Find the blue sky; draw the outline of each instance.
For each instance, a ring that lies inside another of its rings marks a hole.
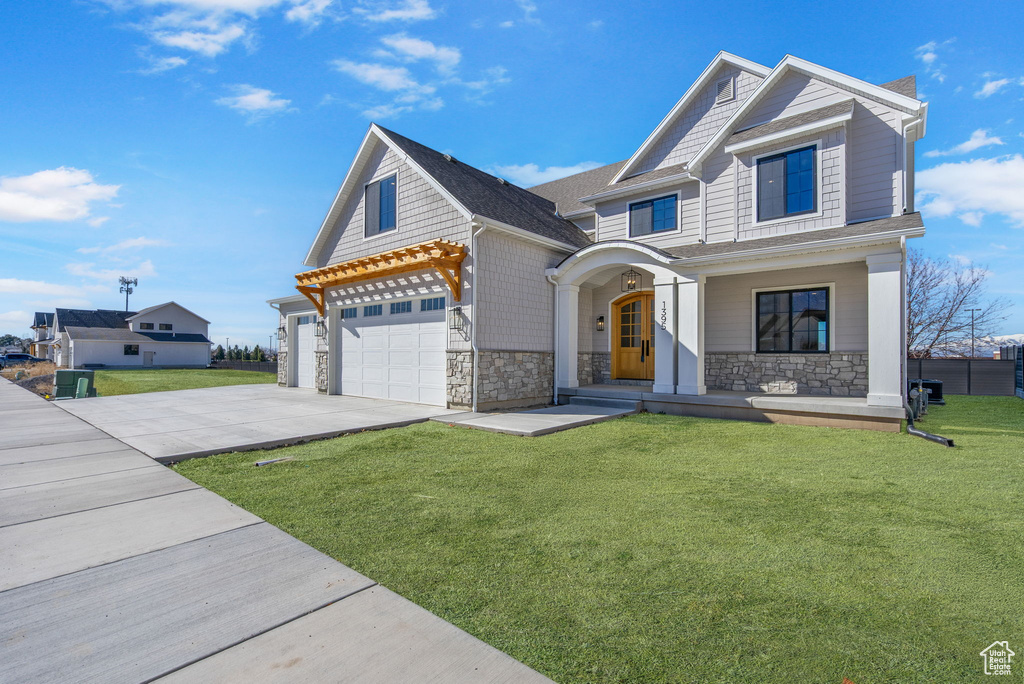
[[[118,275],[138,276],[132,309],[174,300],[211,320],[213,341],[265,345],[278,324],[265,299],[293,293],[295,274],[371,120],[525,186],[629,157],[720,49],[773,67],[787,52],[877,84],[917,73],[920,94],[931,103],[927,137],[918,145],[918,200],[930,234],[915,245],[932,256],[972,260],[990,269],[990,293],[1020,300],[1024,290],[1024,68],[1019,31],[1024,22],[1024,3],[859,3],[847,6],[816,2],[665,3],[400,0],[91,0],[36,2],[11,0],[0,4],[0,241],[0,332],[27,334],[31,312],[57,307],[121,308]],[[999,333],[1024,333],[1024,307],[1016,306]]]

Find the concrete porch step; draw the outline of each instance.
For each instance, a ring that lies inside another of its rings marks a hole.
[[[572,396],[569,399],[569,405],[594,406],[620,409],[626,411],[637,412],[641,410],[643,405],[642,401],[629,399],[583,396]]]

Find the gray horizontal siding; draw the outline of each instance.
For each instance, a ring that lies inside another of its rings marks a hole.
[[[708,277],[705,294],[705,345],[708,352],[751,352],[754,318],[752,292],[756,289],[808,285],[835,282],[832,306],[835,313],[833,351],[862,352],[867,350],[868,343],[867,336],[867,269],[864,261],[830,266],[782,270],[740,275]]]
[[[597,240],[629,239],[659,247],[667,247],[696,242],[699,236],[700,194],[699,182],[691,182],[657,191],[650,191],[628,198],[597,204],[596,211],[599,221],[597,235]],[[641,199],[671,195],[679,192],[679,217],[681,230],[630,238],[628,205]]]

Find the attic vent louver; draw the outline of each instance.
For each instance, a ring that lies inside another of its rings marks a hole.
[[[448,154],[444,154],[443,157],[446,161],[451,162],[455,162],[455,160],[452,156]]]
[[[508,183],[505,179],[501,178],[497,178],[498,182],[503,185],[508,185]]]
[[[731,101],[734,97],[734,81],[732,77],[718,81],[716,88],[716,104]]]

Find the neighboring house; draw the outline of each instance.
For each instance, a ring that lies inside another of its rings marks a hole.
[[[30,346],[29,353],[37,357],[52,360],[54,359],[53,345],[54,339],[54,313],[35,312],[32,326],[31,327],[34,333],[33,340]]]
[[[136,312],[101,310],[56,309],[53,324],[56,342],[54,359],[58,366],[65,368],[104,367],[124,368],[128,367],[197,368],[209,365],[211,341],[207,338],[209,322],[173,301]]]
[[[772,69],[723,52],[718,55],[630,159],[525,190],[374,124],[369,129],[304,262],[311,270],[296,275],[300,294],[270,301],[281,313],[279,382],[326,392],[480,409],[545,403],[575,394],[608,395],[641,388],[651,410],[744,418],[759,405],[758,419],[898,429],[904,395],[905,241],[925,233],[913,203],[914,144],[925,132],[927,105],[916,99],[914,76],[878,86],[788,55]]]

